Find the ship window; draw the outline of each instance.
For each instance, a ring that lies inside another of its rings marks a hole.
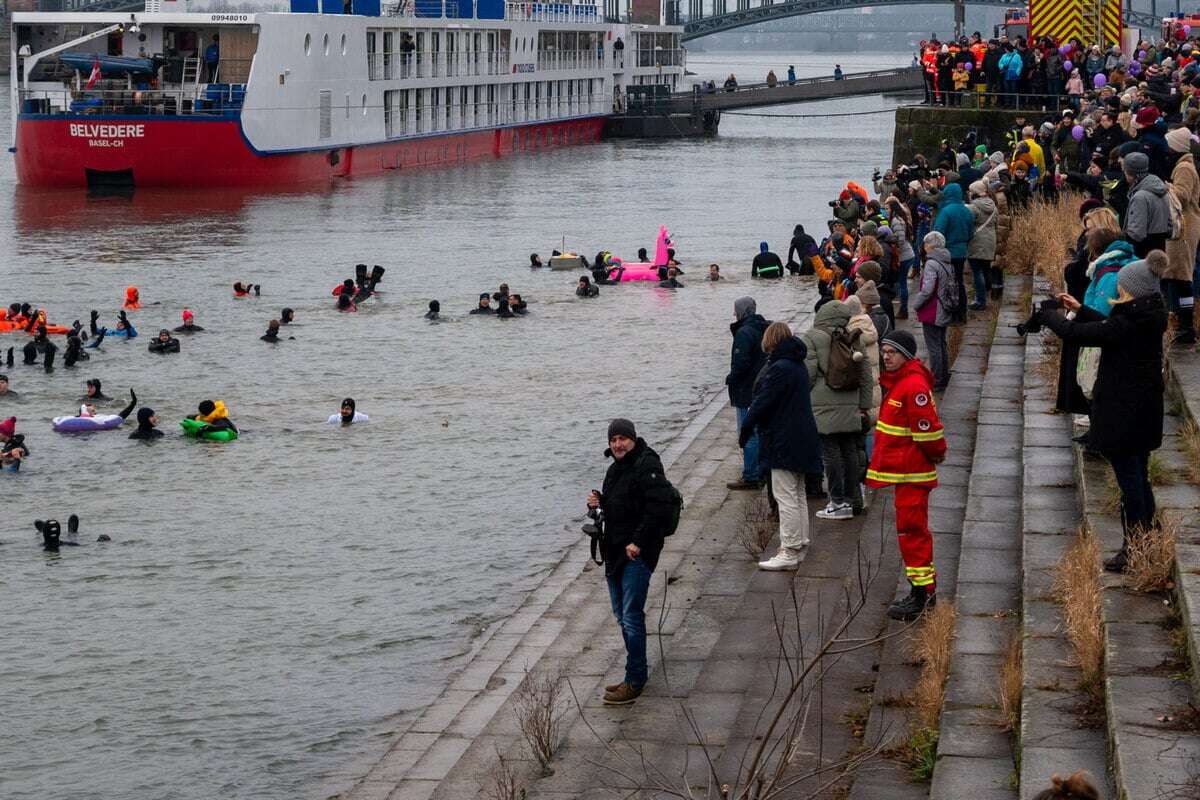
[[[341,55],[345,56],[347,52],[347,39],[346,34],[342,33],[340,41],[340,45]]]
[[[323,52],[325,56],[329,56],[330,47],[330,43],[329,36],[326,32],[323,37]]]
[[[307,57],[311,53],[312,38],[311,33],[305,34],[304,43],[304,52]]]
[[[365,92],[361,97],[362,113],[364,116],[368,114],[367,95]]]

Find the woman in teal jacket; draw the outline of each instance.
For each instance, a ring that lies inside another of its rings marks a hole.
[[[1090,282],[1084,297],[1084,305],[1107,317],[1112,311],[1112,302],[1118,298],[1118,272],[1124,266],[1137,260],[1132,244],[1123,240],[1117,240],[1108,245],[1100,256],[1089,264],[1087,271]]]
[[[974,233],[974,216],[963,202],[962,187],[955,183],[948,185],[943,189],[938,213],[932,229],[944,235],[950,255],[959,296],[959,304],[953,315],[952,321],[964,322],[966,318],[967,299],[964,281],[964,268],[967,255],[968,245]]]

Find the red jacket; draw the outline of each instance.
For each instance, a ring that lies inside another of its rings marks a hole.
[[[896,484],[937,487],[936,461],[940,461],[947,449],[943,426],[938,417],[932,393],[933,376],[927,367],[918,359],[909,359],[898,371],[882,373],[880,381],[885,393],[875,430],[874,446],[866,478],[867,485],[875,488]]]

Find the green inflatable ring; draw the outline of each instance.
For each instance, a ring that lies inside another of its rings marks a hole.
[[[205,440],[226,442],[236,440],[238,436],[237,431],[228,429],[208,430],[209,424],[195,419],[188,418],[179,421],[185,436],[193,438],[200,438]]]

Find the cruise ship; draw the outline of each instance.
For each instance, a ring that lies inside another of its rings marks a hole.
[[[612,0],[545,3],[490,0],[149,0],[141,12],[17,12],[12,18],[12,148],[18,180],[24,185],[54,187],[284,187],[325,182],[342,177],[451,164],[598,141],[606,117],[621,109],[629,94],[678,91],[686,65],[681,26],[673,24],[678,0]]]

